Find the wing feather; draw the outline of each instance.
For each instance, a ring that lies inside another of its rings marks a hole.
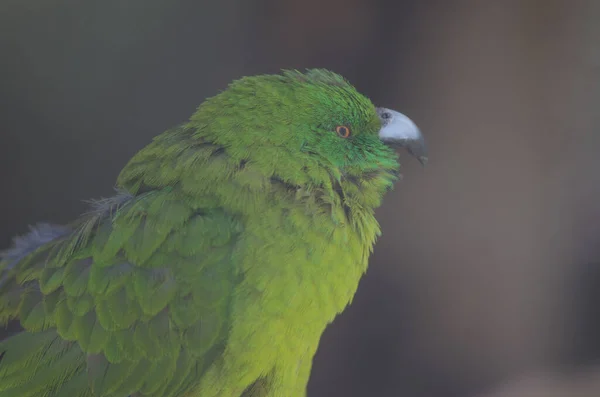
[[[49,233],[54,239],[38,239],[39,246],[28,245],[26,254],[20,255],[13,250],[0,261],[0,324],[16,318],[25,330],[0,342],[0,396],[89,396],[124,397],[135,392],[140,396],[175,396],[196,384],[224,344],[228,320],[229,300],[236,282],[232,253],[241,229],[235,218],[217,208],[197,208],[170,187],[134,196],[120,194],[112,206],[109,201],[101,202],[101,207],[70,229],[70,233]]]

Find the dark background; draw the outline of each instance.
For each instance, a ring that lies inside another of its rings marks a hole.
[[[600,358],[600,326],[596,304],[600,296],[600,209],[600,111],[600,1],[417,1],[333,0],[275,1],[109,0],[90,2],[70,0],[1,0],[0,7],[0,248],[8,247],[11,237],[37,221],[68,222],[87,208],[81,200],[110,195],[115,178],[127,159],[164,129],[186,120],[204,98],[223,90],[231,80],[246,75],[277,72],[282,68],[326,67],[344,75],[377,104],[399,110],[414,119],[429,139],[430,163],[423,171],[415,160],[403,155],[404,179],[387,198],[378,215],[384,232],[352,306],[328,329],[321,342],[309,388],[309,396],[422,397],[519,396],[599,396],[600,372],[593,371]]]

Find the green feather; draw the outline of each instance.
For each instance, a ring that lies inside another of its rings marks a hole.
[[[75,348],[70,348],[62,355],[56,357],[56,360],[52,360],[46,367],[36,373],[25,382],[20,384],[16,387],[0,392],[0,397],[45,397],[51,394],[52,390],[58,387],[71,377],[80,368],[81,352]]]
[[[116,335],[112,332],[104,345],[103,350],[104,355],[109,362],[114,364],[118,364],[127,358],[126,357],[125,352],[120,347]]]
[[[64,275],[64,268],[56,268],[46,267],[41,273],[39,280],[40,289],[43,294],[50,294],[55,290],[62,284]]]
[[[73,315],[69,308],[67,304],[66,299],[59,299],[57,302],[55,312],[55,320],[58,333],[63,338],[67,340],[74,340],[75,338],[73,334],[71,334],[71,326],[73,319]]]
[[[86,361],[87,367],[88,381],[94,395],[101,396],[109,395],[121,387],[126,380],[130,373],[132,373],[136,366],[135,362],[125,360],[117,364],[111,363],[102,355],[88,355]]]
[[[19,311],[19,316],[20,316],[22,325],[26,328],[35,331],[44,330],[47,325],[44,307],[43,304],[43,295],[35,289],[31,289],[23,295]]]
[[[184,335],[187,349],[189,349],[199,356],[203,354],[211,347],[217,339],[221,330],[222,320],[218,314],[210,314],[208,313],[197,322],[187,329]]]
[[[74,315],[78,316],[82,316],[84,315],[93,308],[95,302],[92,296],[88,294],[83,295],[78,297],[68,296],[66,300],[67,301],[67,305]]]
[[[103,350],[107,343],[110,337],[110,333],[102,326],[97,317],[96,317],[92,328],[90,332],[89,341],[86,351],[91,354],[98,354]]]
[[[172,378],[175,371],[175,367],[177,363],[177,355],[165,355],[157,360],[157,363],[152,370],[152,371],[147,374],[143,387],[140,388],[140,392],[143,394],[151,395],[157,391],[161,387],[168,385],[168,380]]]
[[[89,257],[84,259],[71,261],[65,266],[63,284],[63,289],[69,296],[76,297],[82,296],[88,287],[89,274],[92,263],[92,258]]]
[[[107,267],[93,266],[91,268],[89,280],[89,288],[91,293],[97,295],[109,295],[124,286],[129,280],[134,271],[134,267],[131,263],[124,262]]]
[[[176,392],[181,389],[185,389],[184,383],[194,367],[196,367],[199,363],[196,362],[193,357],[191,357],[187,351],[181,350],[177,358],[175,369],[173,375],[169,381],[164,396],[177,396]]]
[[[165,307],[175,296],[178,290],[178,286],[176,282],[169,271],[165,269],[155,269],[148,271],[138,271],[133,283],[138,302],[145,313],[151,315],[155,315]]]
[[[95,309],[97,318],[102,327],[108,331],[114,331],[118,330],[118,326],[114,321],[111,314],[109,309],[109,305],[106,298],[102,300],[96,300],[96,305]]]
[[[131,327],[141,314],[141,309],[139,305],[135,300],[131,300],[127,298],[125,289],[124,288],[107,296],[105,301],[113,323],[115,328],[119,330]]]
[[[43,297],[43,303],[46,316],[50,319],[54,321],[54,316],[56,309],[59,300],[64,299],[64,295],[62,289],[58,289],[53,292]]]
[[[0,342],[0,352],[1,356],[0,365],[0,378],[13,373],[27,368],[31,363],[39,358],[50,344],[58,337],[54,330],[46,330],[35,334],[26,332],[17,334],[6,339]],[[0,387],[4,383],[0,381]]]
[[[134,342],[136,346],[139,351],[143,352],[144,356],[150,360],[155,361],[161,354],[159,342],[153,333],[150,327],[146,324],[139,324],[134,331]]]
[[[144,382],[154,370],[157,366],[157,362],[152,362],[146,359],[142,359],[137,362],[135,368],[131,371],[126,379],[122,383],[119,387],[115,394],[126,396],[140,390],[143,386]]]
[[[88,379],[87,374],[84,369],[82,364],[82,368],[75,373],[72,377],[67,380],[58,388],[54,392],[48,391],[48,397],[97,397],[92,395],[92,391],[88,387]]]

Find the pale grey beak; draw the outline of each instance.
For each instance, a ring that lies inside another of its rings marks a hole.
[[[412,155],[416,157],[423,166],[428,162],[427,150],[423,135],[413,121],[402,113],[385,108],[376,108],[381,122],[381,128],[379,132],[380,139],[385,143],[391,146],[403,147]]]

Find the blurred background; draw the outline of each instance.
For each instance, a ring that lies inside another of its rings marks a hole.
[[[600,396],[600,323],[597,308],[600,298],[600,127],[600,1],[510,0],[501,1],[333,0],[274,1],[110,0],[87,2],[68,0],[4,0],[0,2],[0,248],[8,247],[12,237],[38,221],[68,222],[86,209],[85,199],[111,195],[116,176],[129,157],[165,129],[186,120],[202,100],[222,90],[233,78],[260,73],[275,73],[284,68],[326,67],[343,75],[377,104],[406,113],[419,125],[429,141],[430,163],[426,169],[403,154],[404,179],[387,198],[378,215],[384,232],[352,306],[326,331],[317,354],[308,396],[443,397]]]

